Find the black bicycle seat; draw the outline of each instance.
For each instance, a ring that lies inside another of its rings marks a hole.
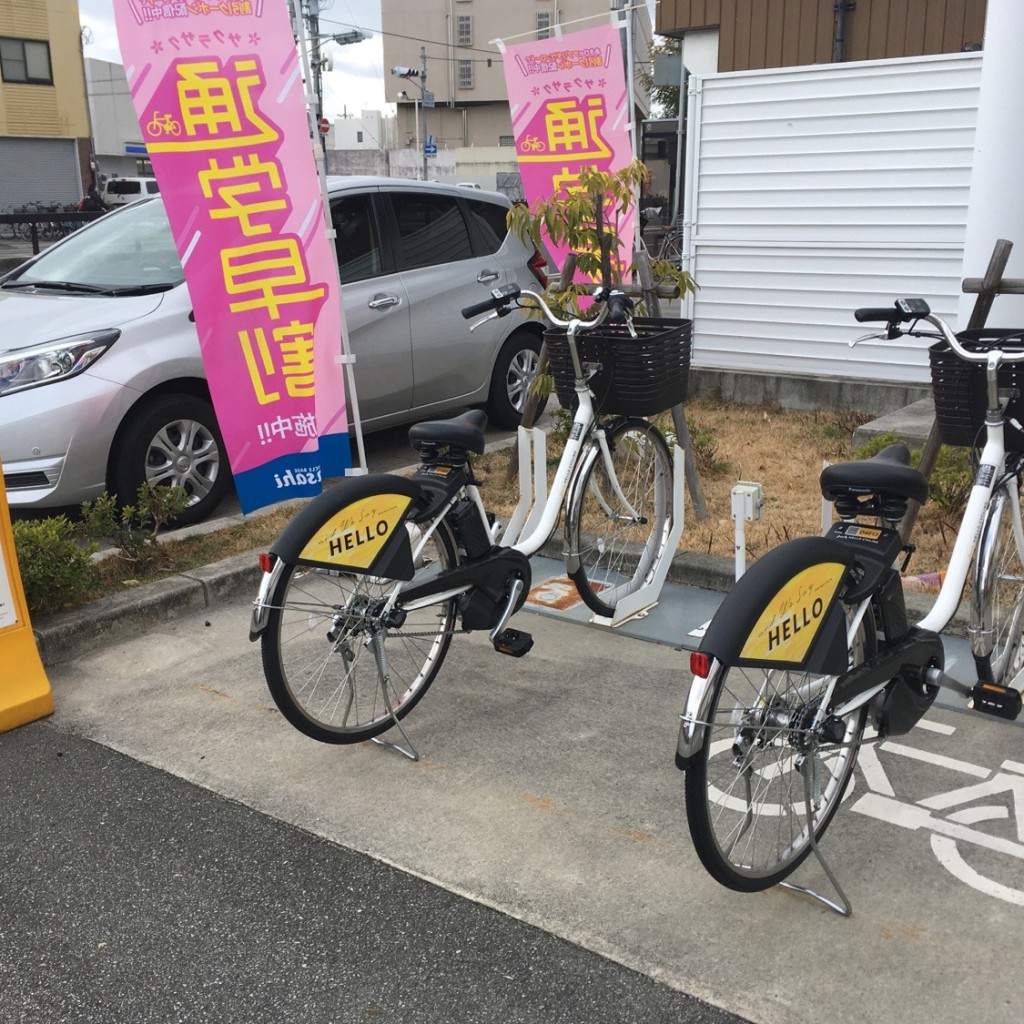
[[[883,494],[915,501],[923,505],[928,497],[929,485],[927,478],[918,470],[910,467],[910,452],[906,445],[896,444],[887,447],[869,459],[835,464],[825,468],[820,475],[821,492],[825,499],[831,501],[850,495]]]
[[[481,410],[471,410],[454,418],[437,421],[426,421],[410,427],[409,438],[412,447],[417,448],[424,444],[445,445],[462,448],[477,454],[483,454],[485,447],[485,437],[484,432],[488,422],[486,414]]]

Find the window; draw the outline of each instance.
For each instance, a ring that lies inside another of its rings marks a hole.
[[[160,190],[159,185],[156,181],[151,181],[146,183],[146,188],[147,194],[159,194]]]
[[[470,46],[473,44],[472,15],[457,15],[457,42],[459,46]]]
[[[508,210],[504,207],[491,202],[476,200],[467,200],[471,218],[484,242],[487,256],[499,250],[508,232],[507,223]]]
[[[499,146],[512,147],[515,145],[515,139],[513,135],[499,135]]]
[[[470,60],[458,60],[459,89],[472,89],[474,84],[473,79],[473,62]]]
[[[552,16],[551,12],[537,12],[536,16],[537,34],[537,39],[543,39],[550,38],[552,34],[551,30],[552,20]]]
[[[363,143],[363,131],[357,131],[356,135],[356,139],[357,143]]]
[[[0,37],[0,72],[4,82],[53,85],[48,42]]]
[[[332,220],[336,233],[335,243],[341,284],[349,283],[377,276],[381,273],[381,252],[372,212],[371,197],[364,195],[343,197],[331,206]]]
[[[473,257],[469,232],[456,200],[447,196],[393,193],[392,199],[398,231],[401,255],[401,269],[405,270],[448,263]]]

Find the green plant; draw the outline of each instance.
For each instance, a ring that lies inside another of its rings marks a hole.
[[[642,162],[635,161],[616,172],[600,171],[592,167],[582,168],[575,184],[564,192],[535,200],[531,206],[517,205],[509,212],[509,227],[525,242],[531,242],[539,250],[544,240],[557,247],[565,247],[575,255],[575,268],[592,281],[602,281],[607,272],[610,284],[621,284],[636,271],[635,264],[620,261],[621,238],[620,227],[622,217],[633,204],[649,173]],[[544,296],[551,306],[579,313],[579,297],[590,293],[590,286],[561,278],[558,291],[548,290]],[[691,276],[668,261],[656,261],[651,266],[654,285],[674,285],[681,295],[696,289]]]
[[[942,445],[940,449],[937,461],[930,478],[930,496],[935,505],[948,521],[956,521],[961,518],[967,504],[973,484],[974,470],[970,449]],[[916,465],[919,460],[919,452],[918,457],[913,460]]]
[[[144,483],[137,492],[136,504],[120,507],[117,499],[106,493],[93,502],[85,502],[82,507],[82,522],[88,534],[112,539],[120,557],[140,572],[158,567],[166,560],[158,541],[158,535],[188,504],[188,495],[181,487],[153,487]]]
[[[98,545],[82,542],[82,528],[62,514],[56,517],[40,520],[18,520],[13,523],[13,535],[20,574],[30,614],[47,614],[77,603],[91,591],[96,584],[97,574],[89,558]]]

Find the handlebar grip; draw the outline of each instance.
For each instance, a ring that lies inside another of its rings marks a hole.
[[[469,319],[482,313],[501,308],[509,304],[515,299],[519,297],[521,291],[518,285],[513,284],[501,289],[495,289],[487,299],[463,308],[461,314],[463,318]]]
[[[854,313],[855,319],[859,322],[870,322],[875,321],[889,323],[905,322],[916,317],[904,315],[896,306],[885,308],[868,307],[857,309]]]
[[[607,301],[608,311],[608,320],[612,323],[625,321],[628,311],[632,309],[634,305],[633,301],[625,294],[619,291],[614,291],[609,294]]]

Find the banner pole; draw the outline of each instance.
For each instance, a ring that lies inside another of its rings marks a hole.
[[[336,232],[333,225],[326,179],[326,146],[316,145],[319,129],[315,112],[315,97],[310,94],[307,87],[304,92],[312,152],[316,164],[323,205],[325,232],[334,256],[332,261],[336,285],[336,293],[340,300],[342,293],[336,246]],[[346,476],[364,475],[368,473],[358,400],[354,377],[355,356],[349,351],[347,327],[343,326],[340,338],[341,352],[335,363],[342,366],[346,375],[346,406],[351,410],[353,431],[355,435],[357,452],[357,464],[346,470]],[[304,18],[300,16],[297,6],[291,6],[293,29],[299,49],[302,66],[304,84],[308,87],[311,80]],[[342,302],[342,321],[344,321],[344,303]]]

